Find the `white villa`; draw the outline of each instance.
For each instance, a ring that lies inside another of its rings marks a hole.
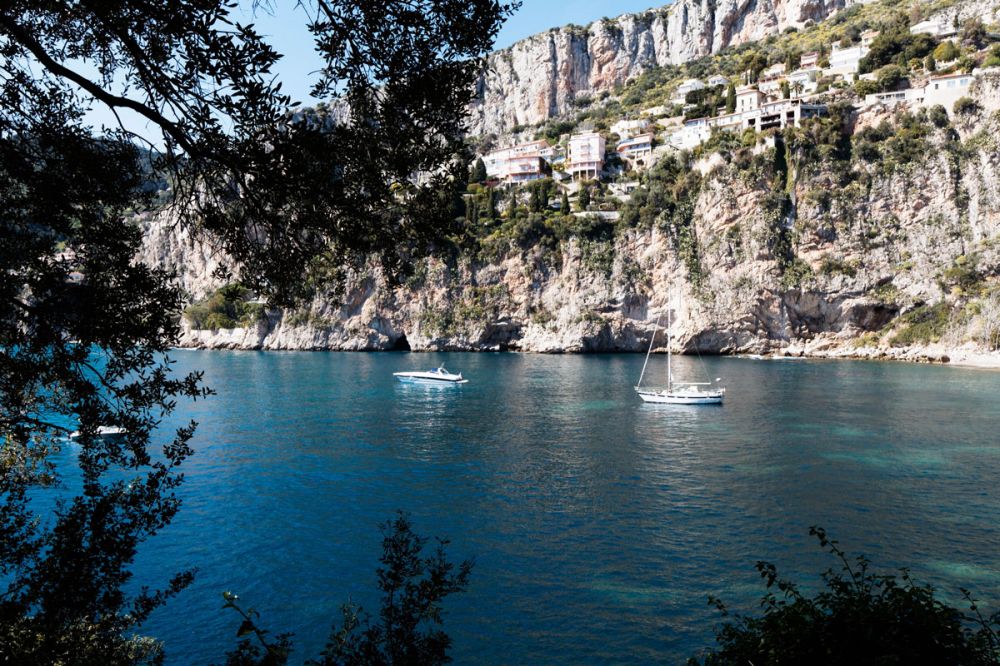
[[[671,145],[679,150],[689,150],[696,147],[708,139],[711,134],[711,128],[708,123],[709,119],[705,118],[699,118],[686,121],[680,129],[670,135],[668,140]]]
[[[680,104],[684,104],[686,100],[686,95],[690,92],[703,89],[707,86],[699,79],[688,79],[681,83],[678,87],[672,100],[675,103]]]
[[[746,129],[752,129],[757,132],[773,129],[783,129],[789,126],[799,126],[804,119],[826,114],[826,105],[803,103],[801,99],[786,99],[768,102],[762,93],[755,89],[742,88],[737,95],[737,111],[731,114],[726,114],[716,117],[694,119],[686,122],[682,128],[671,135],[669,139],[670,144],[680,149],[691,149],[708,139],[713,129],[741,132]]]
[[[786,79],[789,85],[791,94],[794,97],[812,93],[815,92],[818,86],[817,81],[822,72],[818,67],[813,66],[809,68],[800,68],[788,75]]]
[[[640,115],[645,116],[663,116],[669,114],[669,109],[664,105],[658,105],[656,106],[649,107],[640,111]]]
[[[649,166],[649,159],[652,154],[654,134],[650,133],[646,133],[620,142],[617,146],[617,152],[628,164],[634,168],[640,168]]]
[[[729,84],[729,80],[727,77],[720,75],[712,75],[708,80],[708,86],[711,87],[721,86],[725,86]]]
[[[482,157],[486,167],[487,175],[507,183],[520,183],[538,179],[545,176],[545,160],[543,156],[543,152],[547,153],[552,150],[544,139],[494,151]]]
[[[927,107],[942,105],[948,113],[952,113],[955,102],[962,97],[968,96],[970,87],[975,78],[975,74],[957,73],[931,77],[924,87],[867,95],[865,99],[865,107],[881,104],[891,107],[900,104],[908,104]]]
[[[650,121],[646,119],[629,120],[623,119],[618,121],[610,126],[610,132],[618,134],[621,139],[626,139],[643,133],[650,127]]]
[[[566,171],[574,178],[598,178],[602,170],[606,145],[605,139],[601,134],[594,132],[573,135],[569,140],[567,166]]]
[[[943,39],[957,35],[958,31],[950,21],[943,17],[937,17],[937,18],[925,20],[910,27],[911,34],[927,34],[934,38]]]
[[[964,73],[954,73],[930,78],[924,90],[923,104],[927,106],[942,105],[950,113],[956,101],[960,98],[968,95],[969,88],[974,79],[973,75]]]
[[[818,51],[814,51],[803,54],[800,59],[799,69],[805,70],[818,67],[820,55]]]
[[[839,76],[846,78],[858,72],[860,60],[866,56],[868,52],[868,47],[863,44],[842,49],[840,42],[833,42],[830,57],[830,67],[823,71],[826,75]]]
[[[765,94],[757,88],[752,86],[742,86],[736,90],[736,113],[741,113],[757,109],[766,98]]]

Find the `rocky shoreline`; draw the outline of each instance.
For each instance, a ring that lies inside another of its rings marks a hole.
[[[649,339],[636,336],[636,345],[631,348],[603,348],[583,343],[566,348],[547,346],[541,349],[523,348],[519,346],[463,346],[454,342],[435,343],[406,347],[391,343],[388,337],[383,337],[380,344],[375,340],[330,346],[303,344],[296,346],[278,345],[254,334],[253,329],[226,329],[215,331],[197,331],[186,329],[176,348],[189,350],[238,351],[380,352],[385,351],[410,351],[418,353],[438,352],[559,354],[644,353]],[[859,346],[856,340],[836,340],[826,337],[804,344],[796,343],[777,348],[767,347],[756,349],[701,351],[707,355],[717,355],[766,360],[799,359],[824,360],[862,360],[936,364],[991,369],[1000,369],[1000,351],[988,352],[969,344],[958,346],[939,345],[899,347]],[[677,345],[673,351],[680,354],[693,353],[693,349]],[[302,331],[299,340],[304,342],[316,332]],[[666,347],[654,348],[654,354],[666,353]]]

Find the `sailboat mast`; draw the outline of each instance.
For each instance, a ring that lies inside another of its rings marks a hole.
[[[649,359],[655,338],[659,321],[659,316],[654,324],[654,328],[653,332],[651,336],[650,344],[645,358],[644,363],[637,386],[641,386],[644,375]]]
[[[670,313],[670,307],[668,304],[667,313],[667,338],[668,360],[668,391],[672,391],[672,378],[671,357],[672,335]]]

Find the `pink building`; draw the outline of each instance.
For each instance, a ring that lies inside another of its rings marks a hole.
[[[551,150],[546,141],[540,140],[495,151],[483,156],[488,176],[498,179],[506,183],[520,183],[538,179],[544,177],[546,164],[544,157]]]

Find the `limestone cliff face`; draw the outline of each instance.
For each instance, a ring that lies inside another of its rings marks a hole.
[[[538,123],[568,110],[573,99],[581,95],[612,89],[652,66],[678,64],[736,45],[778,33],[788,27],[801,27],[808,21],[817,21],[850,4],[853,0],[680,0],[664,8],[595,22],[586,27],[568,26],[535,35],[488,56],[488,68],[477,83],[478,98],[472,108],[470,134],[502,133],[516,125]]]
[[[974,93],[982,109],[977,117],[957,121],[959,141],[938,130],[925,159],[887,172],[875,165],[853,167],[870,171],[844,188],[832,187],[831,172],[822,162],[790,165],[797,175],[790,196],[795,206],[789,215],[774,217],[772,183],[717,157],[697,165],[706,175],[694,203],[692,225],[698,248],[697,263],[685,258],[665,226],[630,230],[608,243],[574,238],[553,251],[540,247],[507,253],[502,259],[485,263],[464,259],[450,265],[434,259],[423,263],[410,285],[390,289],[375,275],[356,276],[340,304],[319,299],[296,312],[273,312],[249,328],[226,330],[184,330],[183,345],[212,348],[372,350],[402,348],[417,350],[517,350],[543,352],[642,351],[659,316],[672,308],[676,348],[729,353],[785,353],[926,356],[927,349],[904,350],[857,342],[913,308],[954,297],[956,286],[946,278],[957,266],[974,266],[979,276],[995,285],[1000,269],[1000,74],[982,79]],[[197,297],[213,285],[186,274],[205,270],[212,253],[168,231],[169,219],[150,223],[147,256],[171,258],[167,264],[181,269],[182,281]],[[776,233],[787,233],[796,261],[783,269],[774,241]],[[856,119],[860,126],[873,126],[890,114],[877,108]],[[960,330],[949,354],[969,335]],[[976,326],[975,315],[962,325]]]

